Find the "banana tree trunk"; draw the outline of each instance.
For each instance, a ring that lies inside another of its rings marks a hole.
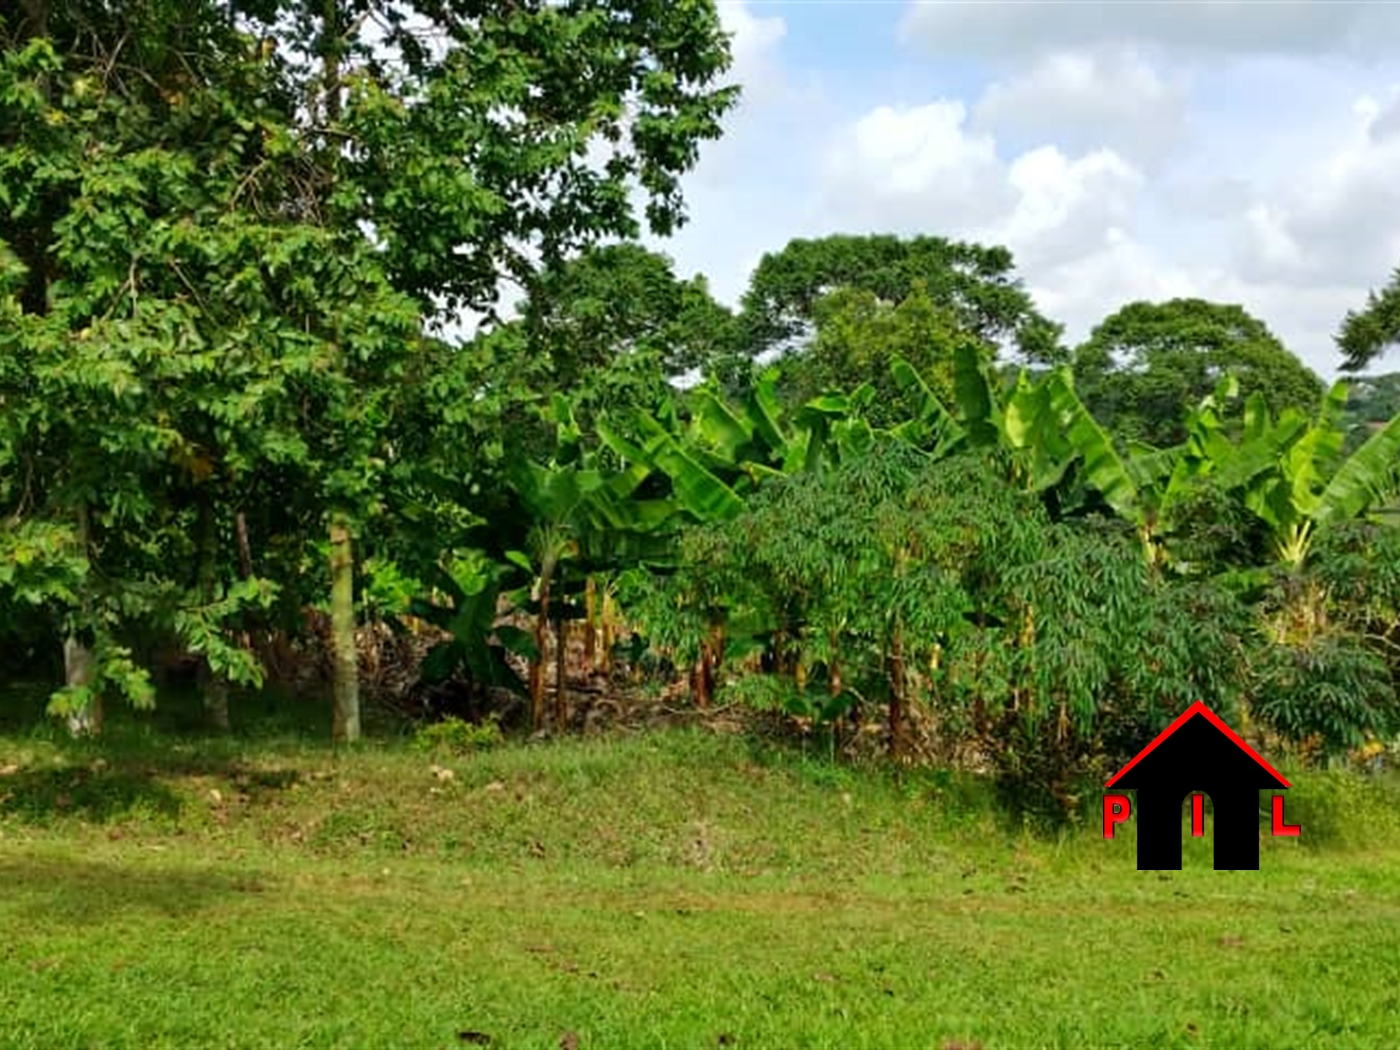
[[[555,637],[556,649],[555,653],[556,685],[553,721],[555,732],[563,732],[567,724],[568,712],[568,682],[567,665],[568,621],[561,606],[556,628]]]
[[[594,577],[590,573],[585,582],[585,611],[583,645],[584,651],[584,664],[590,676],[597,670],[596,663],[597,633],[596,627],[597,609],[596,585]]]
[[[617,632],[616,610],[611,595],[605,590],[603,596],[601,614],[602,651],[600,655],[599,668],[606,678],[611,679],[613,669],[612,658]]]
[[[707,709],[711,706],[716,678],[716,669],[722,660],[724,641],[723,623],[712,623],[709,627],[706,635],[701,641],[699,657],[692,671],[692,696],[697,709]]]
[[[545,663],[548,638],[548,624],[550,600],[550,585],[547,577],[541,580],[534,638],[537,653],[531,660],[529,667],[529,683],[532,731],[538,732],[543,728],[545,709]]]
[[[361,721],[353,592],[354,584],[354,565],[351,533],[343,518],[335,517],[329,527],[331,587],[331,624],[333,663],[333,743],[355,743],[361,736]]]

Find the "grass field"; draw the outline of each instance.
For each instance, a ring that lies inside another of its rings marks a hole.
[[[847,770],[740,737],[691,732],[507,747],[466,757],[435,756],[384,742],[341,757],[288,736],[225,741],[185,739],[128,723],[102,745],[72,745],[49,733],[9,727],[0,752],[0,1044],[39,1047],[630,1047],[1375,1046],[1400,1043],[1400,840],[1391,787],[1320,775],[1296,782],[1288,813],[1305,825],[1302,840],[1266,840],[1260,872],[1213,872],[1207,840],[1189,841],[1183,872],[1138,873],[1131,832],[1105,843],[1094,827],[1046,839],[1006,826],[971,786],[944,777]]]

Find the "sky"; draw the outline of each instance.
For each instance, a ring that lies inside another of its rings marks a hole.
[[[1341,361],[1332,338],[1344,313],[1360,306],[1400,263],[1400,0],[1054,0],[913,3],[908,0],[718,0],[736,59],[727,79],[743,86],[743,99],[684,183],[690,221],[675,237],[648,242],[674,259],[679,276],[705,273],[717,298],[735,306],[758,259],[795,238],[840,233],[927,234],[1008,246],[1041,311],[1064,324],[1071,346],[1126,302],[1192,296],[1242,304],[1320,375],[1334,379]],[[1378,362],[1375,371],[1400,370],[1398,351]]]

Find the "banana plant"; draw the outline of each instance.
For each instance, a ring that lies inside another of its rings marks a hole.
[[[1123,455],[1077,394],[1070,371],[1062,366],[1034,381],[1023,371],[1001,404],[983,368],[971,359],[960,360],[957,375],[964,417],[976,428],[967,433],[982,445],[995,442],[1011,456],[1013,479],[1028,491],[1042,492],[1060,485],[1072,464],[1078,463],[1078,483],[1097,493],[1114,513],[1134,528],[1147,564],[1157,570],[1171,561],[1167,543],[1176,523],[1176,516],[1212,463],[1206,446],[1214,449],[1222,438],[1217,426],[1220,407],[1233,397],[1238,385],[1228,376],[1192,413],[1195,443],[1166,450],[1135,444]]]
[[[1060,368],[1034,379],[1023,370],[1008,390],[996,381],[976,347],[964,345],[955,349],[954,374],[956,414],[941,403],[914,367],[899,357],[891,363],[896,382],[917,407],[914,417],[894,428],[893,433],[937,458],[965,449],[994,448],[1005,454],[1012,481],[1025,491],[1041,493],[1060,485],[1075,459],[1081,459],[1091,484],[1118,513],[1132,513],[1138,498],[1127,467],[1106,435],[1088,413],[1074,391],[1069,370]]]
[[[498,604],[512,572],[510,564],[496,561],[479,549],[454,552],[444,559],[434,588],[448,599],[448,605],[417,599],[409,606],[412,614],[451,635],[428,652],[419,671],[425,681],[444,681],[459,668],[465,668],[474,682],[523,693],[525,688],[506,658],[511,653],[536,661],[540,653],[531,634],[511,625],[496,625]]]
[[[1227,490],[1240,492],[1246,507],[1269,528],[1278,562],[1293,570],[1305,563],[1318,529],[1352,519],[1395,496],[1400,487],[1400,417],[1391,420],[1351,455],[1344,458],[1345,430],[1340,422],[1348,394],[1345,382],[1334,385],[1312,421],[1293,408],[1272,419],[1261,395],[1253,395],[1245,405],[1242,434],[1236,443],[1224,439],[1220,420],[1195,420],[1195,439],[1215,471],[1217,483]]]
[[[794,412],[785,414],[775,388],[776,372],[770,371],[760,378],[745,400],[736,406],[708,387],[691,393],[691,418],[683,426],[673,413],[665,423],[650,413],[635,411],[622,418],[599,420],[596,429],[604,445],[630,469],[643,468],[667,479],[674,502],[694,524],[713,524],[734,519],[744,511],[749,495],[768,478],[821,473],[829,464],[869,448],[875,436],[861,414],[875,394],[868,383],[848,395],[829,395],[812,399]],[[689,616],[699,640],[693,690],[697,704],[705,705],[727,648],[726,623],[730,612],[721,595],[712,595],[681,612]]]
[[[553,598],[566,599],[570,582],[586,591],[590,574],[626,563],[666,558],[679,505],[672,499],[639,499],[636,492],[652,473],[649,463],[625,460],[620,471],[605,471],[597,454],[583,451],[580,430],[567,397],[555,393],[550,410],[557,429],[556,453],[549,463],[517,462],[510,473],[516,494],[533,524],[527,534],[527,551],[511,550],[504,556],[533,576],[529,600],[535,611],[534,643],[537,653],[530,663],[529,691],[534,728],[542,727],[544,714],[544,654]],[[557,692],[555,722],[563,719],[567,615],[561,606],[556,615]]]
[[[601,418],[596,427],[602,443],[632,469],[643,468],[668,478],[675,502],[700,524],[731,519],[743,511],[746,496],[764,479],[806,471],[820,472],[827,462],[868,446],[872,434],[859,415],[874,395],[867,383],[849,395],[830,395],[813,399],[785,419],[775,388],[775,372],[763,375],[742,405],[732,406],[711,389],[696,390],[691,397],[692,417],[684,426],[672,415],[668,425],[649,412],[635,410],[620,418]]]

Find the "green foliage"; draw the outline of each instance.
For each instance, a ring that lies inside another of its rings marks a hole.
[[[505,741],[497,719],[492,719],[478,723],[471,723],[455,717],[449,717],[419,728],[415,733],[413,740],[415,748],[425,751],[444,751],[457,754],[465,754],[498,746]]]
[[[254,683],[261,669],[224,637],[241,612],[229,524],[239,518],[240,579],[259,556],[281,571],[283,623],[326,591],[326,573],[306,560],[316,534],[332,522],[380,545],[366,591],[373,613],[402,608],[409,583],[383,567],[424,574],[463,532],[499,458],[477,440],[530,407],[521,383],[539,374],[520,359],[523,342],[487,336],[458,363],[450,347],[424,338],[425,321],[492,305],[503,275],[529,284],[539,264],[556,273],[565,255],[602,237],[638,234],[630,196],[640,188],[651,230],[666,234],[684,219],[678,183],[737,96],[737,88],[712,86],[731,58],[713,3],[533,2],[471,11],[376,9],[373,19],[355,3],[236,4],[130,0],[98,8],[57,0],[0,27],[0,509],[11,525],[0,552],[0,612],[19,600],[105,653],[117,653],[119,636],[170,625],[218,676]],[[678,304],[684,323],[708,316],[704,287],[691,283],[651,309],[652,318]],[[401,539],[423,523],[460,532],[430,552]],[[138,682],[114,656],[96,660],[98,678],[107,673],[144,704]],[[591,146],[610,154],[602,170],[588,161]],[[503,383],[490,358],[513,358]],[[336,543],[347,582],[351,545]],[[340,606],[342,640],[352,616]]]
[[[1293,785],[1286,794],[1288,820],[1306,829],[1300,837],[1302,844],[1310,850],[1374,850],[1377,843],[1391,840],[1400,829],[1400,785],[1391,777],[1363,776],[1353,770],[1305,768],[1296,771],[1285,764],[1283,771]],[[1261,796],[1261,810],[1270,804]]]
[[[1326,755],[1361,747],[1376,735],[1400,732],[1400,705],[1389,670],[1377,653],[1356,636],[1328,633],[1311,639],[1279,642],[1256,654],[1253,666],[1258,688],[1252,709],[1286,738],[1315,744]]]
[[[1139,301],[1126,306],[1099,324],[1074,354],[1076,381],[1091,412],[1121,439],[1165,448],[1185,440],[1183,422],[1189,409],[1208,395],[1225,374],[1235,374],[1245,397],[1258,392],[1275,413],[1291,407],[1311,412],[1323,393],[1321,382],[1258,320],[1236,305],[1219,304],[1197,299],[1178,299],[1156,304]]]
[[[1368,377],[1357,377],[1350,380],[1347,405],[1343,418],[1347,436],[1347,452],[1353,451],[1375,431],[1400,413],[1400,372]]]
[[[658,377],[676,378],[732,348],[734,321],[728,310],[713,300],[702,275],[688,280],[677,279],[670,259],[631,242],[594,247],[542,274],[532,285],[520,318],[534,346],[549,357],[555,389],[576,394],[580,383],[592,373],[604,373],[632,358],[645,357]]]
[[[890,305],[905,301],[920,282],[935,309],[950,310],[963,331],[992,347],[1012,343],[1029,361],[1048,362],[1060,359],[1059,328],[1036,313],[1030,298],[1013,274],[1010,251],[925,236],[905,240],[892,236],[856,236],[836,235],[814,240],[793,240],[779,252],[767,253],[759,262],[744,298],[742,316],[748,352],[755,357],[767,350],[803,343],[809,338],[822,297],[842,288],[856,289]]]
[[[1343,356],[1342,369],[1349,371],[1361,370],[1400,341],[1400,269],[1397,269],[1388,284],[1378,292],[1372,289],[1368,294],[1366,306],[1360,310],[1348,311],[1335,338],[1336,343]]]
[[[420,672],[521,689],[507,655],[539,661],[549,622],[576,618],[583,579],[613,578],[643,636],[673,671],[737,670],[757,653],[766,670],[728,684],[735,698],[823,724],[884,711],[894,752],[912,706],[948,755],[983,764],[1020,808],[1072,813],[1087,784],[1197,698],[1232,718],[1239,704],[1306,755],[1381,747],[1396,734],[1400,603],[1394,523],[1400,431],[1380,381],[1350,410],[1376,426],[1349,447],[1346,388],[1330,392],[1242,308],[1193,300],[1131,304],[1103,322],[1066,367],[1058,327],[1037,313],[1005,250],[930,237],[846,236],[794,241],[761,259],[738,317],[639,243],[638,198],[654,234],[684,221],[679,182],[734,104],[728,38],[709,0],[591,0],[364,8],[359,2],[52,1],[0,23],[0,623],[34,666],[69,664],[51,710],[76,716],[119,694],[144,710],[155,695],[138,652],[171,638],[219,684],[260,685],[264,671],[245,639],[335,600],[337,701],[353,692],[353,575],[362,615],[392,620],[411,610],[449,633]],[[1356,368],[1395,340],[1393,285],[1346,319],[1338,343]],[[522,317],[502,324],[492,310],[505,276],[527,292]],[[467,308],[487,315],[468,341],[430,335]],[[1039,370],[998,373],[997,356],[1012,348]],[[536,617],[533,633],[497,622],[506,609]],[[709,379],[682,393],[671,381],[697,368]]]
[[[845,285],[820,298],[812,308],[815,336],[810,345],[784,359],[781,388],[791,404],[802,404],[822,394],[847,391],[862,383],[870,383],[875,393],[867,417],[872,426],[890,428],[910,419],[917,410],[918,401],[910,401],[891,371],[892,361],[902,359],[919,372],[930,388],[931,394],[946,404],[952,402],[955,349],[965,341],[986,358],[991,354],[961,327],[952,309],[935,304],[923,278],[915,278],[907,295],[895,303],[882,302],[873,291]]]
[[[476,685],[510,688],[523,694],[524,684],[506,659],[507,652],[538,660],[538,649],[526,631],[507,625],[496,626],[501,592],[516,570],[512,564],[495,562],[481,550],[453,552],[436,577],[436,587],[444,601],[415,600],[410,607],[413,614],[451,634],[451,640],[439,643],[426,655],[419,673],[425,682],[440,682],[465,671]]]
[[[365,559],[360,568],[359,589],[359,604],[367,619],[392,619],[410,611],[414,599],[425,591],[420,581],[405,574],[396,563],[382,557],[371,556]]]

